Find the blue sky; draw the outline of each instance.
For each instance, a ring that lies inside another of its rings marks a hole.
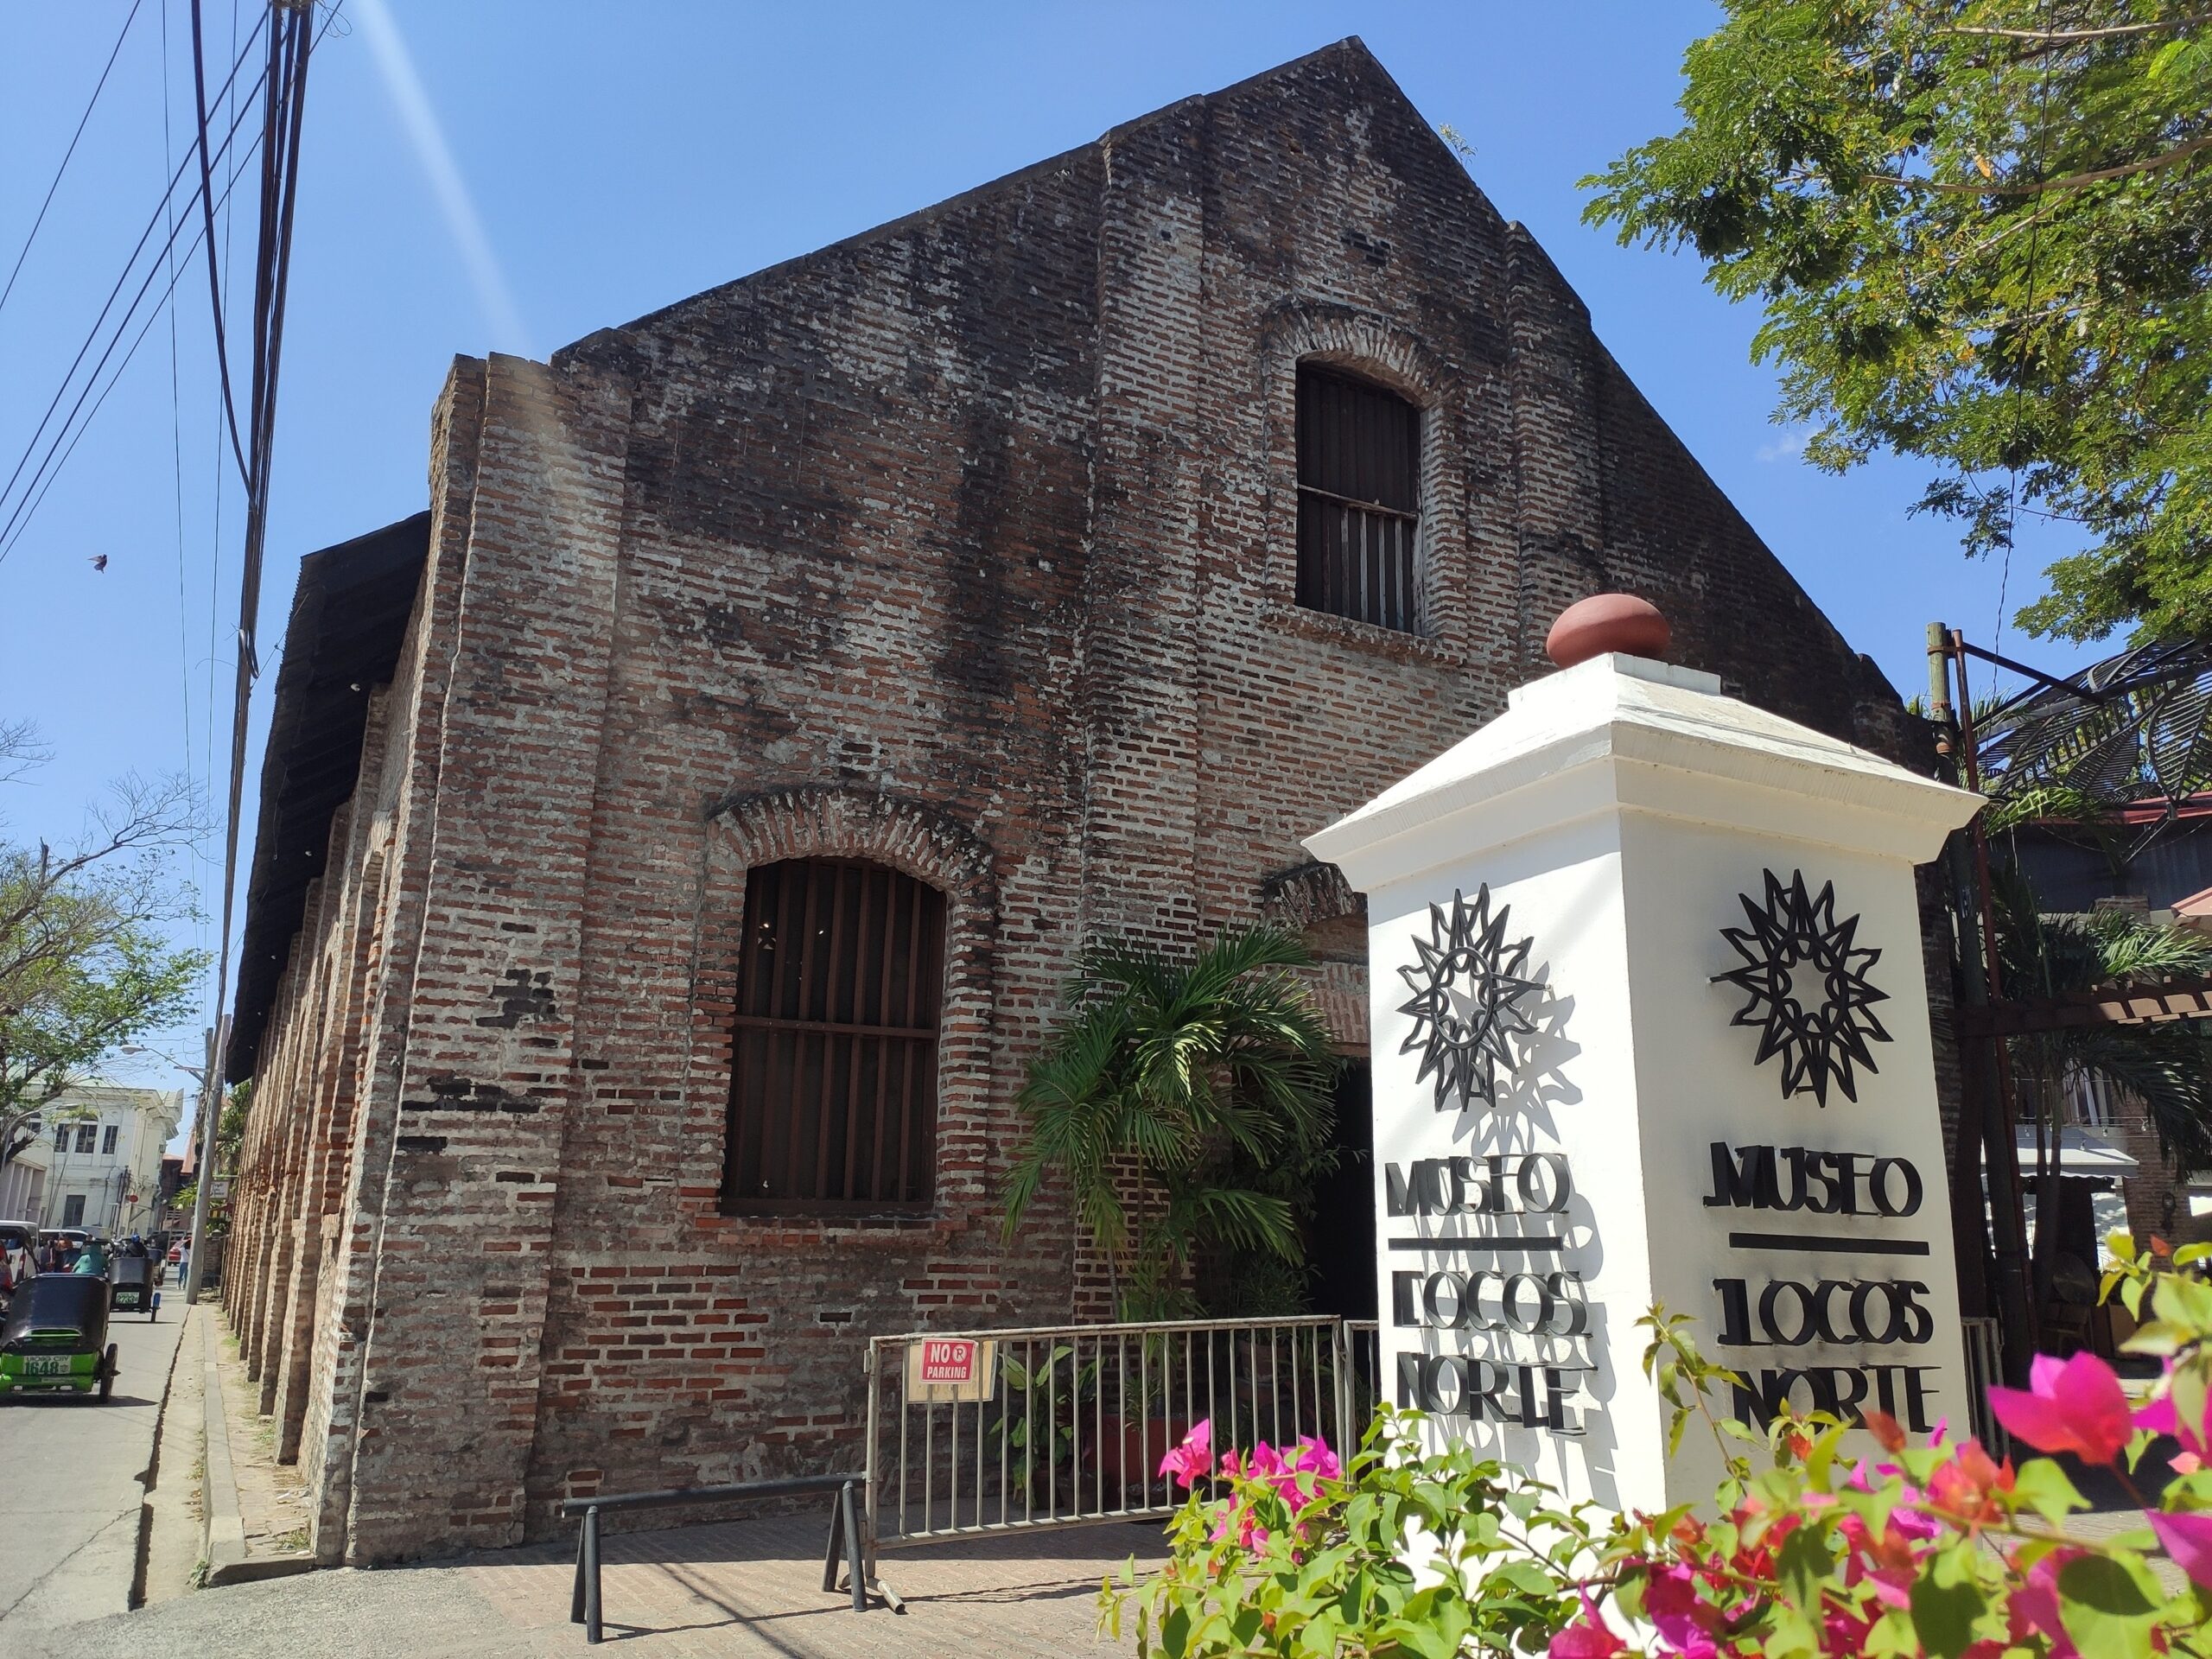
[[[1361,35],[1431,122],[1452,124],[1473,147],[1471,173],[1502,212],[1529,225],[1585,299],[1610,350],[1817,601],[1906,696],[1923,687],[1923,626],[1939,616],[1986,642],[1999,618],[2000,569],[1966,563],[1944,525],[1906,518],[1921,473],[1893,462],[1835,480],[1802,465],[1792,435],[1770,424],[1774,377],[1747,360],[1756,315],[1712,296],[1694,261],[1628,249],[1580,225],[1578,179],[1674,123],[1681,50],[1717,14],[1693,0],[1466,0],[1448,3],[772,5],[657,0],[348,0],[312,64],[281,396],[262,635],[272,668],[299,556],[417,511],[425,502],[427,414],[452,355],[499,349],[534,354],[975,186],[1183,96],[1214,89],[1350,34]],[[66,840],[105,781],[129,770],[223,776],[239,554],[238,487],[220,474],[207,272],[199,262],[181,270],[174,319],[158,318],[0,568],[0,717],[35,719],[56,757],[30,784],[0,794],[9,834]],[[188,0],[138,0],[138,13],[0,318],[0,478],[14,468],[192,132]],[[127,0],[0,11],[0,285],[3,283],[131,4]],[[216,60],[261,0],[203,0]],[[2051,543],[2015,556],[2004,608],[2035,597]],[[2026,643],[2007,629],[2007,647],[2062,667],[2101,653]],[[237,261],[243,315],[253,227],[218,232]],[[219,842],[195,857],[206,909],[218,906]],[[264,677],[249,767],[248,840],[270,680]],[[172,1086],[175,1072],[140,1061],[116,1073]],[[161,1045],[196,1058],[199,1020]]]

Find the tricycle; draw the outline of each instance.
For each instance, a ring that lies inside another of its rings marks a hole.
[[[17,1291],[0,1332],[0,1402],[21,1391],[95,1393],[102,1403],[110,1399],[118,1370],[118,1349],[106,1341],[111,1287],[105,1278],[90,1274],[52,1273],[40,1274]]]
[[[143,1313],[151,1323],[156,1319],[160,1298],[155,1281],[155,1262],[144,1257],[118,1256],[110,1261],[111,1313]]]

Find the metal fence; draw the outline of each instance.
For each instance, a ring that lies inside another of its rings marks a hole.
[[[1216,1453],[1316,1434],[1341,1447],[1366,1421],[1357,1402],[1374,1400],[1371,1337],[1364,1383],[1344,1325],[1331,1316],[1204,1320],[928,1333],[873,1338],[868,1355],[867,1448],[868,1530],[873,1548],[995,1532],[1169,1515],[1185,1496],[1159,1465],[1199,1421],[1211,1421]]]
[[[2001,1340],[1998,1321],[1993,1318],[1967,1318],[1963,1320],[1963,1346],[1967,1383],[1969,1422],[1973,1433],[1992,1456],[2002,1459],[2011,1454],[2011,1438],[1988,1406],[1987,1389],[2004,1382]]]

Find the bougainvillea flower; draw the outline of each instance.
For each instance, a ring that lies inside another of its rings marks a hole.
[[[2200,1465],[2208,1450],[2204,1423],[2190,1424],[2182,1418],[2170,1393],[2160,1395],[2135,1413],[2132,1421],[2135,1427],[2176,1437],[2183,1447],[2183,1455],[2196,1459]]]
[[[1240,1502],[1224,1504],[1211,1536],[1211,1541],[1220,1542],[1228,1537],[1233,1525],[1239,1547],[1249,1550],[1263,1547],[1269,1537],[1268,1531],[1252,1513],[1249,1506]]]
[[[2024,1584],[2012,1591],[2006,1604],[2012,1636],[2016,1646],[2031,1633],[2039,1634],[2046,1640],[2049,1659],[2079,1659],[2078,1653],[2061,1619],[2057,1579],[2060,1569],[2068,1561],[2085,1553],[2078,1549],[2060,1548],[2037,1560]]]
[[[2063,1363],[2048,1356],[2037,1356],[2031,1368],[2031,1389],[2024,1391],[1993,1386],[1988,1389],[1989,1402],[1997,1417],[2013,1435],[2044,1452],[2072,1452],[2094,1465],[2110,1464],[2126,1444],[2134,1425],[2116,1373],[2104,1361],[2084,1351]]]
[[[1322,1437],[1300,1435],[1298,1441],[1298,1452],[1292,1464],[1294,1468],[1311,1472],[1318,1478],[1338,1480],[1342,1478],[1343,1471],[1340,1459]]]
[[[2212,1587],[2212,1514],[2146,1512],[2146,1519],[2169,1555],[2190,1579],[2201,1587]]]
[[[1172,1477],[1186,1489],[1211,1472],[1213,1461],[1211,1440],[1211,1419],[1198,1421],[1178,1446],[1167,1452],[1161,1461],[1158,1472],[1162,1478]]]
[[[1717,1612],[1697,1596],[1694,1573],[1688,1567],[1677,1565],[1652,1572],[1648,1581],[1645,1595],[1645,1615],[1668,1649],[1685,1659],[1712,1659],[1718,1649],[1707,1626]]]
[[[2015,1477],[2009,1461],[2001,1465],[1991,1459],[1977,1440],[1969,1440],[1955,1449],[1951,1459],[1936,1467],[1928,1479],[1927,1492],[1929,1502],[1946,1514],[1972,1522],[1993,1522],[2004,1519],[2004,1510],[1993,1494],[2012,1491]]]
[[[1609,1659],[1624,1649],[1625,1644],[1604,1621],[1586,1592],[1582,1598],[1581,1616],[1552,1637],[1548,1648],[1549,1659]]]

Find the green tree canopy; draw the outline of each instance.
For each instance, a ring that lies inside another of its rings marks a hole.
[[[2204,0],[1725,0],[1726,22],[1687,53],[1682,130],[1635,149],[1592,180],[1586,219],[1615,226],[1623,242],[1694,249],[1718,292],[1764,306],[1753,354],[1780,366],[1779,422],[1810,424],[1808,459],[1840,472],[1883,450],[1926,461],[1937,469],[1917,507],[1959,519],[1970,553],[2010,547],[2018,513],[2068,524],[2082,545],[2050,568],[2051,591],[2018,617],[2031,632],[2086,640],[2128,626],[2152,636],[2212,633],[2212,6]]]
[[[19,1152],[47,1106],[118,1046],[187,1017],[206,962],[205,953],[172,950],[160,925],[190,913],[188,903],[169,880],[164,852],[188,836],[197,821],[191,791],[183,782],[125,779],[95,811],[85,837],[67,848],[0,842],[0,1166]],[[0,782],[10,781],[45,757],[27,727],[0,725]]]

